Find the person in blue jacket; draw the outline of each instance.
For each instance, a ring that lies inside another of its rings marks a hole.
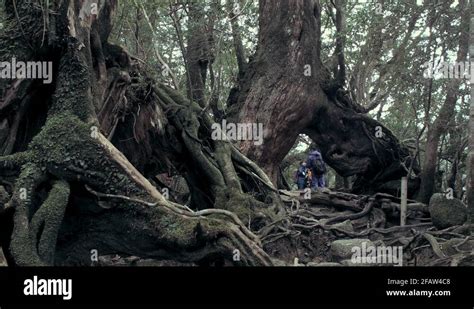
[[[306,186],[306,180],[308,173],[307,167],[307,163],[304,161],[302,161],[296,173],[296,179],[295,179],[299,190],[301,190],[305,188]]]
[[[324,188],[325,186],[325,182],[324,175],[327,171],[325,164],[322,158],[322,156],[320,152],[316,150],[311,150],[308,157],[307,162],[307,166],[312,172],[312,180],[311,187],[314,188]]]

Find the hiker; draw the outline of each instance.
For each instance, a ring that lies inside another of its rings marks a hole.
[[[311,188],[324,188],[325,186],[324,174],[327,172],[326,167],[320,152],[316,150],[312,150],[309,154],[307,161],[307,166],[312,172],[312,177]]]
[[[301,190],[305,188],[306,187],[307,175],[308,170],[307,165],[308,164],[304,161],[302,161],[296,173],[295,178],[298,189]]]

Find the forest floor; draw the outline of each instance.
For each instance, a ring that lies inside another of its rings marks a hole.
[[[287,217],[281,220],[286,223],[274,222],[277,230],[261,238],[264,250],[271,256],[275,266],[461,266],[474,265],[474,237],[472,233],[472,224],[456,225],[441,230],[436,228],[431,221],[428,205],[409,200],[406,226],[400,226],[400,198],[380,193],[370,196],[363,196],[323,189],[319,191],[314,191],[309,195],[304,191],[288,191],[280,190],[280,195],[286,206]],[[100,257],[99,265],[174,266],[196,266],[193,264],[176,261],[158,261],[116,255]]]

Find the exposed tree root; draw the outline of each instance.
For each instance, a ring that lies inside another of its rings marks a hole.
[[[45,174],[38,165],[28,163],[22,168],[22,172],[17,180],[10,204],[15,210],[14,218],[14,228],[12,234],[12,240],[10,246],[11,253],[18,265],[36,265],[38,266],[46,264],[40,258],[37,248],[37,235],[31,235],[31,219],[34,214],[34,206],[33,199],[37,188],[42,182],[46,180]]]
[[[386,246],[402,246],[404,255],[404,265],[472,265],[472,251],[474,240],[472,233],[472,226],[467,225],[454,227],[437,232],[429,220],[426,205],[419,203],[413,203],[410,209],[409,224],[405,226],[399,226],[398,217],[393,217],[394,208],[398,210],[400,205],[396,203],[398,198],[385,194],[375,194],[370,197],[327,191],[313,191],[310,198],[304,199],[304,192],[297,192],[281,191],[283,199],[287,205],[287,216],[291,222],[285,227],[280,226],[275,230],[262,238],[264,247],[276,253],[276,257],[284,260],[287,264],[292,264],[295,257],[308,262],[315,260],[319,262],[332,261],[328,250],[315,250],[310,243],[319,243],[320,239],[329,239],[326,243],[339,239],[367,238],[377,242],[382,242]],[[302,249],[300,244],[293,251],[283,250],[282,246],[288,247],[288,242],[307,243]],[[304,255],[301,253],[308,249]]]
[[[374,203],[375,202],[371,201],[369,202],[368,202],[362,211],[358,213],[354,214],[343,215],[331,218],[326,221],[326,224],[328,224],[340,221],[348,220],[352,220],[360,218],[364,216],[369,213],[374,205]]]
[[[15,172],[19,172],[23,164],[27,163],[27,153],[23,152],[19,153],[16,153],[12,155],[8,155],[6,156],[0,157],[0,175],[4,172],[14,171]]]
[[[179,166],[191,189],[191,207],[199,209],[219,208],[234,212],[241,221],[247,222],[255,230],[275,220],[278,214],[283,214],[283,205],[277,192],[270,180],[260,168],[240,153],[229,140],[212,139],[212,127],[214,122],[206,112],[197,104],[186,99],[172,89],[161,85],[155,85],[149,84],[146,99],[163,111],[166,116],[165,132],[160,134],[167,136],[167,140],[162,139],[155,148],[165,149],[164,154],[169,162],[174,162],[173,166]],[[170,136],[174,142],[168,141]]]
[[[128,69],[129,61],[119,62],[117,68],[120,79],[110,80],[110,87],[105,90],[104,59],[98,59],[97,68],[92,61],[92,54],[120,58],[125,54],[122,49],[106,42],[110,29],[107,25],[112,2],[106,1],[97,20],[89,17],[88,3],[69,1],[58,4],[58,11],[73,12],[67,15],[68,26],[54,29],[59,58],[54,91],[48,105],[47,118],[37,134],[28,143],[26,152],[0,158],[0,170],[15,170],[20,173],[15,182],[8,208],[14,209],[13,229],[7,250],[11,253],[13,265],[50,265],[91,264],[90,250],[96,249],[100,254],[115,253],[158,259],[173,259],[195,263],[211,263],[219,262],[240,265],[272,265],[271,260],[259,245],[259,239],[242,222],[237,215],[223,209],[195,212],[167,200],[157,190],[100,131],[99,119],[103,122],[109,138],[117,128],[117,122],[106,117],[97,117],[97,112],[113,109],[112,99],[127,105],[123,88],[128,85],[127,72],[121,72],[120,68]],[[209,120],[200,113],[187,113],[190,107],[174,93],[163,92],[160,98],[166,107],[177,111],[174,123],[190,157],[199,158],[194,162],[203,172],[210,171],[206,180],[215,180],[210,190],[214,192],[215,205],[223,207],[236,196],[245,197],[247,204],[259,202],[243,193],[237,173],[233,167],[230,144],[216,142],[215,150],[219,155],[215,158],[206,148],[211,144],[200,137],[200,119]],[[30,2],[22,1],[21,6],[26,12],[35,10]],[[97,201],[97,196],[84,190],[86,186],[96,193],[100,192],[102,201]],[[6,41],[0,39],[0,49],[5,48]],[[97,32],[99,26],[106,27]],[[94,40],[89,47],[89,39]]]
[[[223,210],[210,210],[194,213],[169,203],[125,158],[105,137],[101,136],[95,139],[88,135],[87,127],[74,118],[66,117],[65,119],[53,118],[44,132],[37,137],[42,143],[33,143],[31,159],[38,163],[25,165],[15,187],[15,194],[11,201],[15,209],[15,228],[13,232],[11,250],[17,264],[22,265],[50,265],[54,251],[55,237],[66,204],[68,191],[66,182],[80,182],[107,193],[107,197],[126,195],[132,198],[106,211],[111,212],[126,213],[129,220],[136,211],[146,212],[148,218],[141,218],[149,224],[154,236],[146,239],[151,243],[140,242],[135,252],[118,247],[118,251],[136,255],[140,253],[148,257],[159,258],[170,257],[171,253],[164,250],[152,251],[145,250],[155,246],[159,248],[160,244],[173,252],[171,245],[176,248],[180,248],[176,254],[177,259],[197,262],[210,258],[223,258],[241,265],[268,265],[272,262],[258,245],[258,238],[249,231],[234,214]],[[65,181],[54,184],[49,196],[40,208],[34,213],[32,198],[25,200],[21,198],[21,188],[26,188],[27,194],[33,195],[36,189],[45,179],[45,172]],[[72,154],[68,157],[52,155],[45,157],[44,153],[50,152],[51,138],[66,148],[79,150],[77,154]],[[218,219],[205,218],[209,214],[231,217],[237,225]],[[100,233],[105,239],[107,234],[117,232],[110,224],[105,224]],[[234,262],[232,258],[235,250],[239,252],[240,259]],[[134,227],[135,238],[144,230]],[[75,124],[73,130],[74,134],[65,134],[71,127],[71,123]],[[137,201],[147,201],[146,205]],[[72,242],[68,247],[75,247]],[[167,223],[174,225],[171,229]],[[80,220],[80,214],[75,219]],[[95,168],[90,171],[89,166]]]
[[[38,255],[45,264],[52,265],[54,262],[55,249],[59,230],[64,216],[67,205],[70,192],[70,188],[68,183],[64,181],[56,181],[53,185],[48,197],[36,212],[31,220],[30,233],[30,239],[33,244],[36,244]]]

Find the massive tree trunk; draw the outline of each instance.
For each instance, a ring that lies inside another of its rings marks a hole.
[[[214,202],[222,208],[253,206],[264,212],[270,197],[274,197],[271,205],[279,205],[274,188],[261,170],[224,140],[209,146],[213,148],[208,154],[197,132],[204,130],[201,125],[210,126],[210,119],[201,116],[199,107],[188,102],[178,94],[164,86],[147,84],[125,95],[127,87],[134,82],[129,73],[132,69],[132,58],[120,47],[106,43],[111,30],[111,16],[116,5],[116,0],[101,2],[95,15],[93,8],[95,1],[69,0],[44,8],[30,1],[5,2],[8,17],[6,30],[0,37],[1,60],[10,61],[12,56],[25,61],[47,60],[55,63],[52,86],[41,86],[40,81],[14,80],[8,85],[5,98],[0,105],[1,123],[6,123],[7,138],[1,142],[3,152],[0,161],[2,179],[13,178],[15,183],[8,187],[10,201],[0,207],[0,241],[10,265],[91,265],[91,250],[97,250],[99,256],[114,253],[159,259],[172,259],[185,262],[206,263],[221,261],[245,265],[268,265],[272,262],[259,245],[260,241],[242,222],[236,215],[224,209],[210,209],[197,212],[168,200],[142,175],[110,141],[122,134],[131,134],[132,144],[117,143],[125,152],[151,134],[171,136],[174,147],[193,158],[193,170],[203,169],[206,180],[213,180],[206,189]],[[149,155],[158,156],[167,151],[148,140],[148,144],[135,150],[137,166],[143,168]],[[261,202],[246,194],[242,186],[247,183],[265,188]],[[155,101],[139,100],[144,87]],[[48,24],[43,37],[43,14],[47,11]],[[126,117],[121,116],[123,111],[134,112],[136,108],[145,110]],[[159,117],[167,113],[174,115],[164,124]],[[168,157],[155,157],[158,167]],[[233,198],[243,203],[226,205]],[[236,249],[241,260],[232,259]],[[23,125],[28,115],[29,126]],[[245,211],[240,217],[249,218]],[[191,175],[195,183],[198,176]]]
[[[380,123],[365,115],[365,109],[353,102],[341,87],[342,74],[332,77],[328,69],[323,66],[320,57],[320,7],[318,1],[260,0],[260,27],[258,48],[238,88],[238,94],[233,93],[229,100],[231,117],[235,122],[246,123],[262,123],[265,132],[263,145],[257,145],[252,141],[241,141],[240,148],[244,154],[261,165],[276,185],[278,177],[278,166],[293,145],[299,133],[307,133],[320,148],[325,160],[342,176],[358,175],[359,179],[354,183],[354,190],[359,192],[380,190],[386,182],[397,179],[407,173],[404,165],[409,166],[410,157],[406,148],[402,147],[396,137]],[[343,66],[343,54],[340,58]]]
[[[321,67],[319,59],[318,36],[319,27],[313,13],[315,8],[313,1],[260,1],[260,27],[258,47],[256,54],[251,62],[241,85],[238,101],[230,106],[230,112],[235,122],[246,123],[262,123],[265,132],[263,145],[259,146],[252,141],[242,141],[239,148],[252,159],[256,160],[264,169],[275,183],[278,176],[278,165],[291,148],[301,130],[311,122],[315,103],[325,99],[322,89],[318,87],[316,78]],[[304,76],[305,65],[310,66],[311,76]]]
[[[452,78],[447,85],[447,91],[446,98],[433,124],[428,126],[427,138],[425,150],[425,156],[421,174],[421,184],[418,199],[426,204],[433,194],[435,189],[436,168],[438,160],[438,148],[441,136],[448,128],[449,123],[453,118],[461,81],[458,79]],[[466,6],[466,1],[460,1],[459,7],[462,14],[460,29],[461,31],[459,39],[459,47],[456,60],[456,63],[464,62],[467,58],[468,45],[469,41],[469,11],[465,10]]]

